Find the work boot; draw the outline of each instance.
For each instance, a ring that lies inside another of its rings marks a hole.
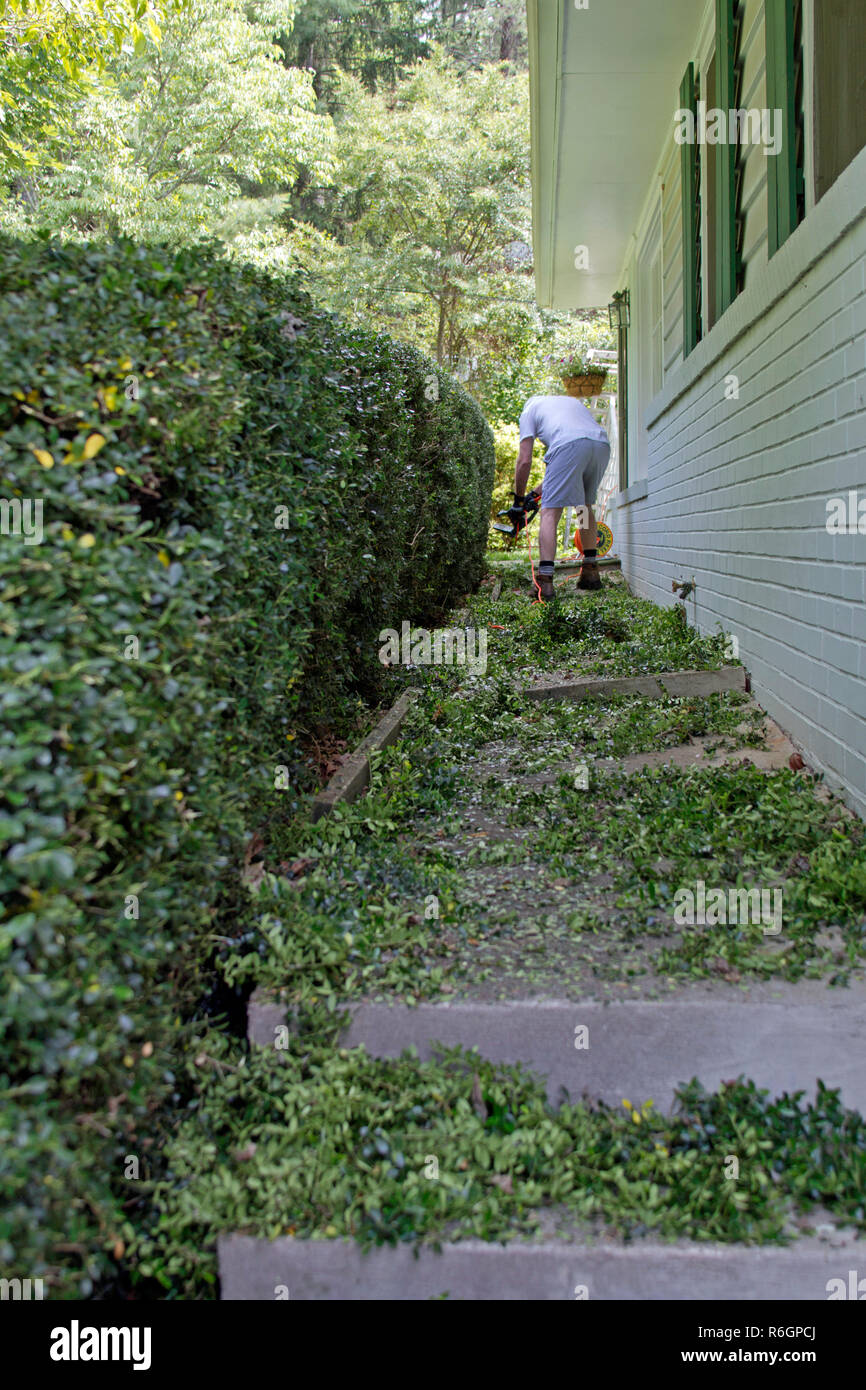
[[[537,574],[537,581],[540,599],[545,602],[553,601],[555,595],[552,576]]]
[[[595,561],[585,559],[582,564],[580,574],[577,583],[578,588],[584,590],[600,590],[602,587],[598,566]]]

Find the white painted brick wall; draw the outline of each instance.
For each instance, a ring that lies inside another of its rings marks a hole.
[[[671,580],[696,576],[695,602],[688,601],[688,618],[706,632],[721,627],[739,638],[741,659],[750,671],[756,696],[859,812],[866,815],[866,535],[829,535],[825,528],[827,499],[855,489],[866,499],[866,219],[854,224],[648,428],[647,496],[612,513],[617,548],[633,590],[664,604],[672,604]],[[724,400],[724,380],[730,372],[740,377],[740,400]]]

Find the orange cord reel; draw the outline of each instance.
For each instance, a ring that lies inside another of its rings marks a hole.
[[[613,543],[613,534],[611,528],[604,522],[598,522],[597,527],[598,536],[597,549],[597,554],[599,558],[606,556],[611,550]],[[576,529],[574,535],[573,542],[576,549],[582,554],[583,550],[580,539],[580,530]]]

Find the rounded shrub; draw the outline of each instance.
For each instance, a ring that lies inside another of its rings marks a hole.
[[[231,263],[215,248],[175,251],[132,244],[66,245],[42,239],[0,243],[0,662],[4,788],[0,814],[3,978],[0,1067],[4,1135],[0,1138],[0,1256],[6,1272],[47,1279],[53,1292],[87,1293],[123,1254],[123,1230],[136,1208],[135,1181],[153,1171],[178,1091],[178,1060],[209,984],[209,960],[224,933],[241,930],[249,907],[240,876],[248,833],[296,809],[312,778],[301,749],[304,731],[341,728],[380,693],[379,629],[433,619],[482,577],[494,464],[491,432],[470,396],[419,353],[371,332],[345,326],[317,309],[296,281]]]

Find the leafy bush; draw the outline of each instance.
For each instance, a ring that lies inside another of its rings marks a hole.
[[[0,465],[5,499],[0,547],[0,669],[3,677],[2,952],[5,981],[0,1082],[6,1132],[0,1145],[0,1257],[6,1273],[47,1278],[50,1292],[86,1293],[123,1253],[121,1206],[136,1211],[136,1179],[152,1175],[177,1089],[178,1063],[206,986],[215,943],[250,919],[239,875],[247,833],[292,813],[311,779],[300,745],[318,726],[343,727],[379,690],[378,633],[382,627],[431,620],[482,576],[493,468],[491,434],[472,399],[416,351],[319,313],[296,282],[230,264],[215,250],[170,251],[127,243],[82,247],[41,240],[0,244]]]
[[[514,484],[514,472],[520,440],[518,425],[504,422],[497,422],[492,425],[495,453],[495,477],[491,509],[491,519],[496,521],[498,512],[511,506]],[[536,441],[533,454],[533,462],[527,491],[542,481],[544,470],[543,459],[544,449],[540,441]],[[490,549],[510,549],[511,543],[504,534],[491,530],[489,544]],[[525,537],[521,543],[525,547]]]

